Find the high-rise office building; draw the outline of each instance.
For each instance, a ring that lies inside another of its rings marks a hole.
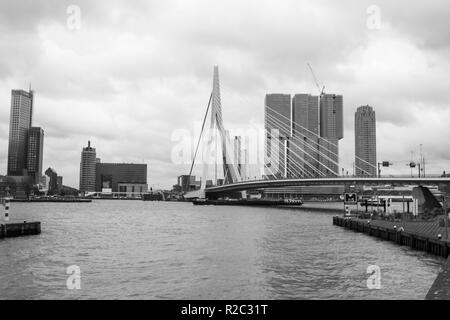
[[[265,109],[264,120],[266,133],[265,154],[265,173],[269,176],[274,176],[278,178],[284,178],[288,176],[287,156],[289,145],[289,139],[292,133],[291,118],[291,96],[288,94],[267,94],[265,97]]]
[[[343,96],[333,94],[324,94],[320,97],[307,94],[295,94],[291,104],[290,95],[279,94],[266,95],[265,106],[266,149],[265,154],[267,159],[265,175],[274,175],[278,178],[289,177],[307,177],[334,176],[339,174],[339,150],[338,143],[343,137]],[[278,130],[277,144],[270,132],[274,129]],[[274,149],[277,154],[272,155]]]
[[[341,140],[343,137],[343,95],[327,94],[322,94],[320,101],[320,133],[321,137],[329,139],[334,139]]]
[[[49,178],[48,194],[57,194],[58,192],[57,172],[52,168],[49,167],[45,172],[45,173]]]
[[[326,176],[334,176],[339,174],[339,142],[343,137],[343,99],[342,95],[328,94],[323,94],[320,99],[320,136],[324,139],[320,139],[319,156],[319,161],[321,168],[321,172]]]
[[[33,104],[33,91],[27,92],[23,90],[12,90],[10,117],[9,145],[8,148],[8,161],[7,174],[10,176],[22,176],[27,175],[28,131],[32,124]]]
[[[234,166],[235,164],[237,168],[240,175],[242,175],[242,170],[241,172],[242,166],[242,148],[241,137],[239,136],[235,136],[234,141],[234,147],[233,145],[234,153]]]
[[[90,141],[88,141],[88,146],[83,149],[81,154],[80,171],[80,192],[94,192],[96,188],[96,149],[91,146]]]
[[[317,176],[319,168],[318,161],[318,145],[319,123],[319,112],[318,97],[307,94],[295,94],[292,100],[292,138],[290,142],[290,148],[288,162],[289,176],[294,178],[309,177]]]
[[[31,127],[28,131],[28,140],[27,163],[28,175],[32,177],[35,184],[39,184],[42,176],[43,154],[43,148],[44,132],[42,128],[38,127]]]
[[[355,167],[357,176],[376,176],[377,157],[376,156],[376,117],[374,109],[368,105],[359,107],[355,113]]]

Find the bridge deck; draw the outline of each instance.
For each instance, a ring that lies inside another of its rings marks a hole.
[[[372,178],[339,177],[335,178],[298,179],[263,180],[245,181],[219,186],[211,187],[204,190],[208,193],[233,192],[265,188],[274,188],[296,186],[329,185],[409,185],[442,185],[440,184],[450,185],[450,177],[428,177],[424,178],[390,177]]]

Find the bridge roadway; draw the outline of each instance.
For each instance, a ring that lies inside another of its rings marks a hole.
[[[277,188],[297,186],[330,185],[363,185],[367,186],[382,185],[402,186],[405,185],[445,185],[450,186],[450,177],[426,177],[422,178],[400,177],[364,178],[348,177],[338,177],[336,178],[324,178],[302,179],[291,179],[269,180],[256,180],[239,182],[220,186],[210,187],[205,189],[206,194],[216,194],[266,188]]]

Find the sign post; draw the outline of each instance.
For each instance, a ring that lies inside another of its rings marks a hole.
[[[344,196],[344,203],[345,213],[347,216],[350,212],[348,205],[349,204],[357,204],[358,198],[356,193],[345,193]]]

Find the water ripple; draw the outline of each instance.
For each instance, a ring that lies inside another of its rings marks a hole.
[[[43,232],[38,236],[0,240],[0,299],[403,299],[423,299],[438,272],[442,260],[420,252],[332,226],[330,214],[271,208],[200,207],[185,203],[172,203],[129,201],[95,201],[89,204],[38,204],[14,203],[11,212],[13,217],[29,221],[41,220]],[[380,265],[382,290],[367,290],[367,267],[373,264]],[[81,290],[68,290],[66,268],[74,264],[81,268]]]

